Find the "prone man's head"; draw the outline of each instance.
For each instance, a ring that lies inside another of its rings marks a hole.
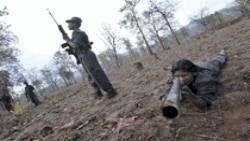
[[[193,73],[197,71],[197,66],[189,60],[185,59],[182,59],[177,61],[172,65],[171,71],[174,76],[179,78],[182,84],[187,85],[188,85],[193,81],[194,77]]]

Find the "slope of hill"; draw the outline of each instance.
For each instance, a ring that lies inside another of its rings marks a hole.
[[[136,60],[136,62],[142,62],[144,69],[139,71],[134,71],[132,63],[108,73],[108,75],[120,95],[111,100],[104,98],[100,100],[93,99],[93,91],[88,82],[73,85],[63,88],[51,94],[42,100],[42,104],[36,107],[31,104],[28,105],[24,113],[16,116],[6,112],[1,112],[0,121],[0,140],[5,141],[13,140],[44,141],[150,141],[176,140],[187,141],[212,141],[216,140],[227,141],[245,141],[250,139],[250,115],[249,111],[250,105],[250,54],[250,18],[245,18],[238,22],[215,31],[209,31],[169,50],[162,51],[157,53],[160,59],[156,60],[153,56],[148,56]],[[169,67],[174,60],[182,58],[190,59],[197,62],[213,58],[221,49],[225,49],[229,56],[227,64],[221,75],[221,87],[218,98],[214,102],[212,108],[206,112],[200,111],[187,101],[181,103],[182,116],[173,122],[164,118],[160,110],[160,104],[159,97],[164,93],[166,80],[170,74]]]

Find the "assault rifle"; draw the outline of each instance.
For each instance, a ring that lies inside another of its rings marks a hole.
[[[77,61],[77,64],[80,64],[80,61],[77,56],[72,47],[66,42],[67,43],[64,43],[60,46],[63,48],[70,47],[64,50],[66,50],[67,51],[69,55],[74,55]],[[62,36],[68,38],[69,39],[68,35],[60,24],[58,24],[58,23],[52,14],[49,10],[48,8],[47,10],[48,12],[58,27],[59,31],[61,32]]]

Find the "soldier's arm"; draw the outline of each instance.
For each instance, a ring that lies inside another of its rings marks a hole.
[[[197,89],[197,91],[196,95],[195,95],[197,99],[196,103],[199,108],[202,109],[210,107],[212,104],[212,100],[213,100],[218,88],[218,86],[216,82],[210,81],[212,82],[209,82],[205,84],[200,85]]]
[[[78,46],[76,43],[70,40],[68,40],[67,43],[73,48],[77,48]]]
[[[86,49],[91,48],[89,42],[88,37],[85,32],[77,31],[73,33],[71,42],[73,43],[72,45],[74,44],[76,48],[81,48],[85,49],[84,48]]]
[[[79,33],[75,31],[74,30],[72,37],[72,39],[68,39],[66,40],[69,45],[73,48],[78,48],[79,46],[80,45],[76,42],[79,40],[80,40],[78,33],[79,35]]]
[[[35,88],[31,85],[30,85],[33,91]]]

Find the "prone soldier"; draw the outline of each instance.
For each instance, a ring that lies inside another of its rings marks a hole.
[[[175,90],[173,94],[169,95],[169,94],[168,90],[161,98],[163,100],[167,100],[174,96],[179,101],[173,101],[178,104],[180,99],[181,100],[185,98],[187,98],[196,105],[199,109],[204,110],[206,110],[211,107],[212,103],[213,99],[214,100],[219,87],[219,75],[221,71],[225,65],[227,60],[227,55],[226,53],[223,49],[218,55],[211,60],[204,62],[196,63],[196,64],[186,59],[181,59],[173,63],[171,70],[173,77],[174,80],[176,80],[180,81],[180,87],[178,83],[176,83],[172,86],[174,86],[178,88],[176,89],[171,88],[170,90]],[[178,109],[178,105],[174,106],[175,107],[171,106],[171,108],[165,108],[169,106],[170,105],[166,105],[163,109],[163,116],[168,117],[167,113],[170,113],[170,117],[177,117],[178,112],[179,113]],[[167,83],[171,85],[171,79],[169,82],[169,79]],[[176,114],[173,114],[173,108],[174,110]],[[178,89],[180,89],[180,93],[179,91]],[[168,111],[166,110],[171,109]]]

